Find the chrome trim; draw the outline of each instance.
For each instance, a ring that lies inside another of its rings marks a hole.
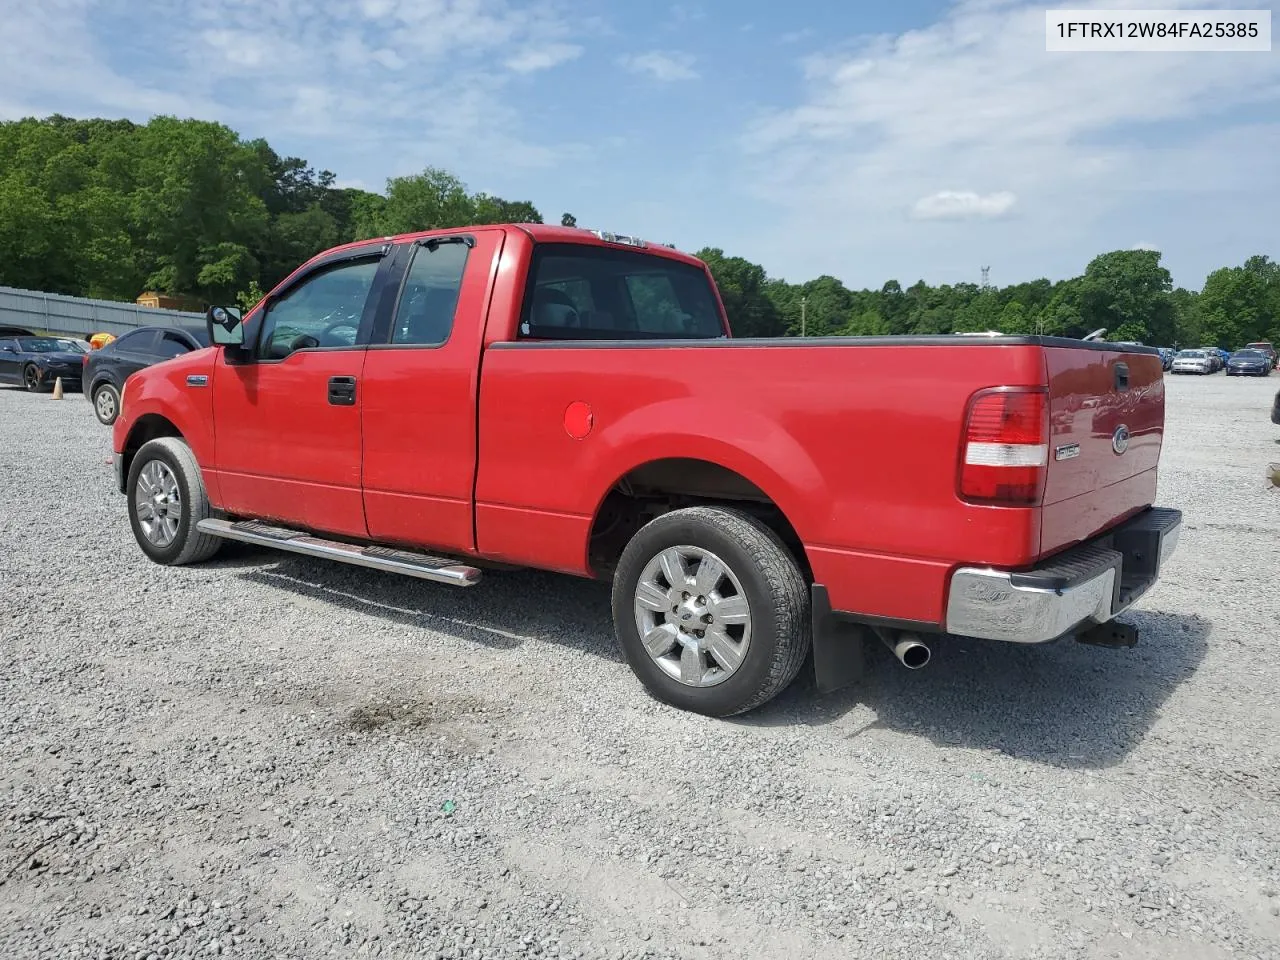
[[[1182,526],[1179,521],[1162,536],[1156,574],[1142,590],[1123,593],[1124,601],[1112,607],[1116,584],[1117,568],[1110,567],[1085,580],[1059,590],[1046,588],[1015,585],[1010,572],[990,568],[962,567],[951,576],[944,629],[952,634],[1026,644],[1045,643],[1081,629],[1109,621],[1129,608],[1156,583],[1165,562],[1178,546]]]
[[[435,568],[408,563],[385,557],[370,556],[364,552],[366,545],[351,544],[314,537],[301,532],[287,539],[267,536],[237,527],[232,521],[211,518],[200,520],[196,528],[203,533],[252,544],[399,574],[461,587],[475,586],[480,580],[482,573],[477,569],[460,563]]]
[[[1114,593],[1115,569],[1108,569],[1078,585],[1059,591],[1047,589],[1013,586],[1008,572],[981,568],[960,568],[952,576],[946,616],[946,630],[953,634],[1028,644],[1044,643],[1056,639],[1086,621],[1098,623],[1111,619],[1110,606]]]
[[[1080,444],[1078,442],[1058,446],[1055,451],[1055,461],[1063,461],[1073,459],[1079,457],[1081,452]]]
[[[191,387],[205,387],[208,383],[208,375],[193,375],[195,374],[186,376],[186,384]]]

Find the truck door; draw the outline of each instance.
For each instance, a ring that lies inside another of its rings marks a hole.
[[[246,344],[251,344],[250,359],[228,362],[225,351],[214,370],[215,454],[224,509],[231,513],[354,537],[367,537],[360,483],[362,447],[361,427],[362,377],[366,345],[380,298],[373,295],[392,272],[391,247],[383,244],[343,251],[311,265],[270,296],[255,322],[246,327]]]
[[[474,552],[473,493],[477,452],[476,402],[487,305],[495,267],[505,234],[501,229],[477,228],[451,236],[432,237],[415,242],[395,310],[372,336],[364,364],[362,414],[364,443],[363,480],[365,514],[371,539],[457,552]]]

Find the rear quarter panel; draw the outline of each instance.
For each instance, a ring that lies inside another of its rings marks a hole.
[[[961,502],[956,494],[956,469],[965,403],[974,389],[999,385],[1039,385],[1045,381],[1041,348],[1019,345],[879,346],[813,341],[791,345],[738,340],[696,344],[499,344],[485,352],[481,382],[476,513],[478,547],[486,556],[587,574],[588,535],[594,513],[609,490],[629,471],[652,460],[688,456],[733,469],[762,489],[782,509],[804,542],[817,581],[831,585],[833,607],[889,617],[940,621],[945,576],[955,561],[1025,564],[1038,552],[1039,521],[1035,510],[982,507]],[[565,409],[577,401],[592,408],[592,432],[578,441],[565,430]]]

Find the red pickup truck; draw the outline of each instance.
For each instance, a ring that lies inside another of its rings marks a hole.
[[[478,584],[487,565],[524,566],[611,580],[616,637],[635,673],[654,697],[686,709],[722,717],[762,705],[794,679],[810,655],[822,691],[857,678],[865,643],[879,637],[909,667],[924,666],[932,644],[953,635],[1038,644],[1066,637],[1110,645],[1135,643],[1136,633],[1112,620],[1153,584],[1179,536],[1181,513],[1153,507],[1165,414],[1161,361],[1156,349],[1036,336],[732,339],[713,277],[701,261],[672,249],[606,233],[543,225],[504,225],[437,231],[357,243],[324,252],[297,269],[245,316],[232,308],[211,307],[207,319],[212,345],[129,376],[113,434],[117,479],[138,545],[156,563],[179,564],[206,559],[228,538],[464,587]]]

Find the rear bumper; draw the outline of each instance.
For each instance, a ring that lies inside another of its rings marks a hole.
[[[1164,562],[1177,546],[1181,528],[1181,511],[1165,508],[1151,508],[1101,537],[1063,552],[1031,570],[1015,572],[979,567],[960,567],[951,576],[944,629],[951,634],[1027,644],[1044,643],[1107,621],[1123,612],[1152,587],[1159,577]]]

